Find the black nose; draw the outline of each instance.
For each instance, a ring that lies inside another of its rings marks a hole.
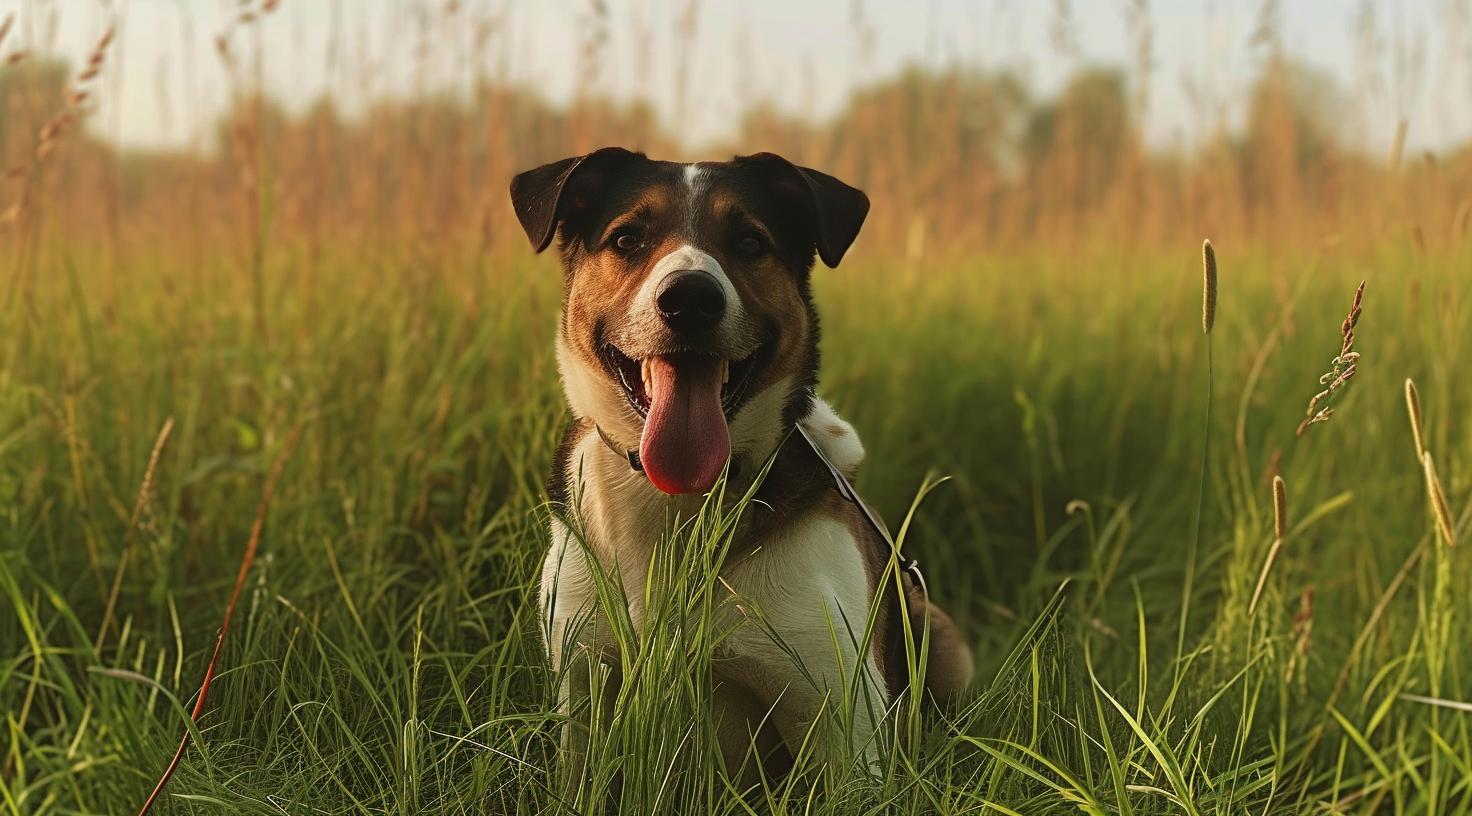
[[[713,329],[720,321],[725,311],[725,300],[722,287],[713,276],[703,270],[684,270],[671,274],[661,286],[656,297],[656,305],[665,322],[677,332],[692,333]]]

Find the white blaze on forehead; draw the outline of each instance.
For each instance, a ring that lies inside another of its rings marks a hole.
[[[684,205],[685,225],[688,234],[694,234],[699,216],[700,200],[704,192],[706,171],[699,164],[691,163],[683,166]]]

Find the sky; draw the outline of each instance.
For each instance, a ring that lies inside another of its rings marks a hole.
[[[944,67],[961,64],[1016,71],[1036,94],[1049,95],[1082,65],[1109,64],[1135,70],[1137,49],[1131,33],[1130,8],[1145,3],[1151,30],[1146,137],[1153,145],[1188,147],[1224,126],[1240,123],[1243,96],[1270,50],[1255,38],[1264,0],[603,0],[283,0],[254,28],[231,25],[242,8],[260,8],[255,0],[0,0],[0,18],[15,12],[16,27],[0,46],[0,58],[20,49],[54,50],[80,67],[110,20],[119,31],[95,95],[99,105],[89,125],[100,136],[133,148],[209,148],[215,121],[240,83],[259,82],[291,110],[301,110],[328,93],[349,116],[371,99],[409,95],[422,90],[463,94],[478,73],[536,87],[560,104],[585,91],[649,100],[667,126],[695,146],[730,136],[743,106],[758,100],[792,113],[821,119],[840,110],[851,89],[880,80],[909,64]],[[1472,138],[1472,0],[1277,0],[1279,48],[1334,78],[1352,104],[1344,112],[1343,139],[1371,150],[1389,146],[1400,118],[1408,120],[1408,148],[1437,150]],[[214,47],[223,33],[237,55],[260,55],[259,72],[250,58],[233,79]],[[586,57],[600,4],[608,10],[596,71]],[[1059,37],[1060,8],[1068,10],[1070,36]],[[1373,38],[1364,38],[1366,15],[1373,20]]]

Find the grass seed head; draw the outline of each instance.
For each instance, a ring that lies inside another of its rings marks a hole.
[[[1362,311],[1362,301],[1366,283],[1363,279],[1357,288],[1352,304],[1351,310],[1341,325],[1342,342],[1341,356],[1351,355],[1354,341],[1354,330],[1360,318]]]
[[[1287,526],[1286,485],[1281,476],[1275,476],[1273,482],[1273,493],[1275,520],[1275,537],[1280,541],[1286,538]]]
[[[1307,418],[1300,423],[1296,431],[1296,436],[1302,436],[1310,425],[1328,421],[1334,410],[1328,404],[1356,373],[1361,354],[1353,350],[1355,339],[1354,331],[1362,314],[1362,303],[1366,282],[1362,280],[1357,289],[1349,312],[1341,324],[1341,350],[1331,361],[1330,369],[1320,377],[1319,384],[1325,387],[1311,398],[1306,413]]]
[[[1253,592],[1248,605],[1248,617],[1254,615],[1266,586],[1266,582],[1279,556],[1285,541],[1287,530],[1286,486],[1281,476],[1274,476],[1273,483],[1274,524],[1274,539],[1262,566]]]
[[[1418,392],[1412,380],[1408,377],[1405,381],[1405,397],[1409,416],[1412,428],[1418,458],[1424,458],[1426,451],[1423,435],[1423,421]]]
[[[1210,334],[1215,322],[1217,299],[1217,265],[1215,252],[1211,243],[1208,239],[1203,242],[1202,250],[1203,256],[1203,302],[1202,321],[1204,334]]]
[[[156,470],[164,447],[170,435],[174,425],[174,420],[171,415],[165,421],[158,435],[151,451],[130,520],[130,527],[136,527],[144,509],[148,502],[151,494]]]

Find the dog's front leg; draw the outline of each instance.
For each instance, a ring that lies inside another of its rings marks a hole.
[[[811,609],[779,611],[802,611],[803,615],[781,615],[766,626],[744,625],[732,642],[742,656],[742,679],[770,709],[771,721],[794,758],[803,752],[834,769],[856,764],[873,772],[878,766],[880,755],[878,727],[889,705],[876,664],[867,654],[860,656],[862,632],[851,637],[841,615],[834,614],[835,628],[829,629],[823,604]],[[863,623],[862,610],[846,617]],[[826,608],[837,613],[836,604],[831,600]]]
[[[790,670],[770,674],[765,682],[765,696],[772,700],[772,718],[784,742],[795,757],[801,750],[834,769],[857,765],[871,772],[877,771],[880,759],[878,724],[883,718],[887,704],[886,696],[874,678],[873,667],[858,658],[857,650],[841,648],[836,656],[831,646],[825,653],[799,655],[802,668],[789,661]]]
[[[560,789],[566,805],[576,806],[583,798],[589,774],[588,759],[591,751],[597,750],[596,736],[607,731],[620,682],[615,662],[608,660],[596,641],[600,629],[597,603],[585,557],[562,522],[554,520],[551,530],[553,545],[544,561],[541,590],[541,610],[549,662],[557,685],[557,710],[561,720],[561,759],[559,766]]]
[[[576,808],[595,792],[586,792],[590,776],[589,759],[599,748],[598,736],[607,732],[619,686],[619,677],[616,668],[582,644],[574,644],[566,651],[565,658],[554,663],[560,677],[558,688],[558,711],[561,718],[561,759],[559,771],[559,786],[565,803]]]
[[[730,647],[754,668],[744,680],[772,709],[774,723],[793,756],[806,749],[834,768],[849,761],[876,768],[880,753],[876,731],[889,703],[867,629],[871,600],[864,560],[851,530],[841,518],[815,514],[795,523],[767,541],[757,553],[729,564],[724,573],[739,602],[732,607],[746,618],[732,636]]]

